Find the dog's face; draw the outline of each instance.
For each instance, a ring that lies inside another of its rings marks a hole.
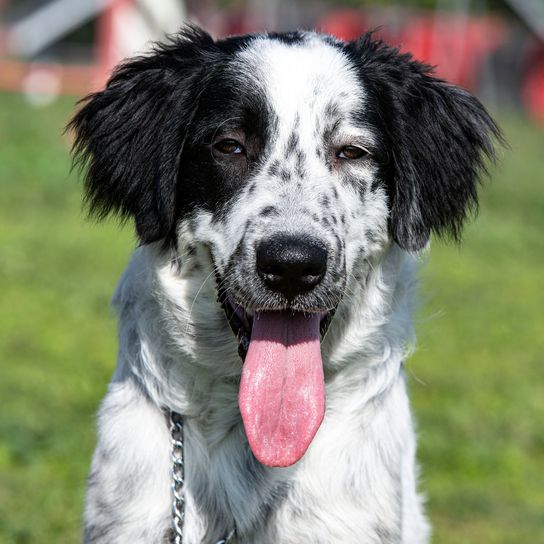
[[[327,314],[337,306],[354,266],[380,253],[391,240],[411,252],[425,246],[432,231],[457,237],[466,212],[476,204],[476,182],[484,154],[492,154],[491,136],[498,130],[476,99],[465,92],[430,76],[427,67],[368,36],[347,44],[313,33],[251,36],[215,42],[199,29],[187,28],[173,43],[158,48],[154,54],[127,62],[114,75],[105,90],[94,95],[71,122],[77,133],[76,150],[88,164],[87,191],[92,210],[103,216],[112,210],[133,217],[142,243],[161,240],[177,246],[183,256],[188,237],[209,246],[227,304],[248,309],[290,309]]]
[[[372,256],[386,245],[389,238],[386,188],[379,180],[379,172],[384,159],[378,132],[365,108],[365,91],[354,69],[341,49],[315,36],[291,43],[276,40],[260,39],[229,56],[207,84],[193,122],[198,129],[188,134],[181,160],[188,206],[178,226],[184,240],[197,239],[209,246],[227,304],[244,320],[256,310],[281,310],[289,308],[295,311],[320,312],[325,326],[327,316],[337,307],[355,260]]]
[[[301,456],[320,423],[323,409],[320,371],[319,340],[343,295],[348,282],[364,264],[371,266],[392,242],[411,252],[425,247],[431,232],[458,237],[466,212],[476,204],[476,184],[484,156],[493,154],[491,138],[499,132],[479,102],[467,93],[430,76],[429,68],[368,36],[347,44],[313,33],[251,36],[215,42],[199,29],[188,29],[170,44],[120,67],[103,91],[94,95],[71,122],[77,133],[76,150],[88,164],[87,193],[92,209],[102,216],[113,210],[134,218],[142,244],[162,240],[165,247],[174,247],[182,258],[197,245],[207,247],[217,277],[220,300],[240,343],[240,352],[246,359],[239,398],[249,440],[257,456],[267,464],[290,464]],[[258,399],[268,403],[282,386],[294,413],[305,413],[288,421],[279,412],[289,412],[290,406],[278,405],[271,425],[279,427],[292,425],[288,434],[305,436],[293,441],[254,429],[263,425]],[[278,370],[280,360],[304,368],[303,377]],[[269,386],[256,385],[266,374]],[[299,402],[307,407],[302,411],[294,406]]]

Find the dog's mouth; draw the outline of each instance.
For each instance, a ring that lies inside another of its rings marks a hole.
[[[301,312],[290,309],[277,310],[261,309],[253,311],[242,306],[225,290],[220,290],[219,299],[238,342],[238,350],[243,362],[238,401],[249,444],[256,458],[265,465],[277,467],[290,466],[302,458],[314,437],[324,417],[325,403],[324,379],[320,345],[334,314],[334,310],[328,311]]]
[[[259,316],[266,310],[260,311],[246,308],[229,295],[225,289],[219,291],[218,300],[224,311],[228,322],[234,334],[238,344],[238,354],[244,362],[249,348],[255,315]],[[336,310],[336,307],[330,310],[311,312],[304,312],[308,317],[314,314],[319,315],[319,325],[320,339],[322,341],[329,327]],[[269,310],[280,314],[285,311],[292,314],[301,313],[289,309],[284,310]]]

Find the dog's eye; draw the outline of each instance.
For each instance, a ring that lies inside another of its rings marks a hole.
[[[352,160],[361,159],[369,153],[365,149],[355,146],[349,145],[343,147],[339,149],[336,155],[338,158],[346,160]]]
[[[214,149],[220,153],[227,155],[238,155],[245,154],[245,149],[241,143],[233,139],[225,139],[217,142],[213,145]]]

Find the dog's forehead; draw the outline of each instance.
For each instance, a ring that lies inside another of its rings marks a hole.
[[[257,38],[237,54],[236,61],[242,63],[246,73],[251,74],[257,84],[263,89],[269,104],[277,115],[280,122],[286,122],[296,117],[308,120],[317,115],[325,113],[340,115],[359,109],[364,102],[364,91],[353,64],[343,50],[340,44],[329,43],[316,35],[309,34],[298,42],[286,43],[280,40],[263,37]]]

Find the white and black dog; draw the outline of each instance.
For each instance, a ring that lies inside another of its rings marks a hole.
[[[120,321],[118,365],[99,413],[98,442],[88,482],[84,536],[85,543],[157,543],[175,541],[172,524],[170,412],[183,416],[185,469],[183,543],[214,543],[235,527],[234,543],[427,543],[429,530],[416,489],[415,441],[402,364],[413,338],[411,318],[416,253],[427,246],[431,232],[458,239],[464,218],[476,206],[478,179],[501,133],[479,102],[467,92],[432,76],[431,69],[368,35],[348,44],[313,32],[253,35],[215,41],[199,28],[189,27],[148,55],[130,59],[118,68],[103,91],[91,95],[70,124],[76,135],[75,154],[86,170],[86,192],[91,211],[101,218],[112,212],[134,219],[140,243],[113,297]]]

